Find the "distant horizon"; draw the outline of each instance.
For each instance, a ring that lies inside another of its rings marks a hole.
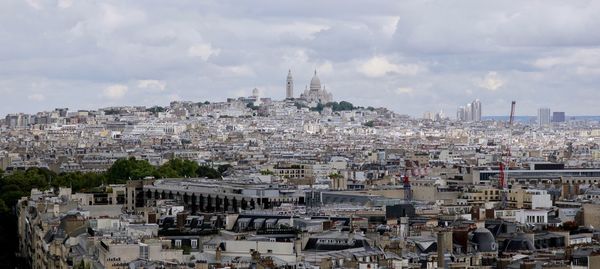
[[[164,107],[169,107],[171,102],[203,102],[207,101],[211,103],[223,102],[227,102],[227,99],[232,98],[236,99],[244,96],[238,96],[234,97],[227,97],[223,100],[211,100],[207,99],[195,100],[171,100],[164,105],[158,104],[115,104],[95,107],[93,108],[79,108],[64,106],[66,105],[34,111],[17,111],[0,114],[1,118],[11,114],[18,114],[20,113],[34,115],[39,112],[50,112],[60,108],[68,108],[70,112],[73,112],[83,110],[98,110],[111,107],[134,107],[138,106],[151,107],[157,106]],[[391,110],[400,115],[405,115],[418,118],[422,116],[423,113],[428,111],[424,111],[415,114],[403,113],[389,107],[383,106],[366,105],[345,100],[333,100],[333,102],[339,102],[346,101],[350,102],[355,106],[365,107],[366,108],[370,106],[377,108],[385,108]],[[565,112],[565,119],[571,118],[598,117],[600,121],[600,114],[596,115],[571,115],[564,111],[555,111],[558,112]],[[482,115],[482,119],[491,119],[508,118],[508,115]],[[515,118],[531,117],[536,118],[538,115],[515,115]],[[281,101],[286,100],[283,98],[277,99],[265,96],[260,98],[270,98],[276,101]],[[449,118],[455,118],[454,114],[450,114]]]
[[[600,117],[600,115],[573,115],[565,114],[565,118],[574,117]],[[496,117],[496,118],[500,117],[504,117],[508,118],[510,116],[502,115],[503,116],[497,115],[489,115],[485,116],[485,115],[481,117],[483,118],[490,117]],[[520,117],[537,117],[537,115],[516,115],[514,116],[515,118]]]

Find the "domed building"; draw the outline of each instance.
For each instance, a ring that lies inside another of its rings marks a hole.
[[[476,248],[476,251],[481,252],[494,252],[498,251],[498,247],[495,238],[491,232],[491,231],[485,228],[481,227],[470,233],[470,237],[471,241]]]
[[[508,252],[513,253],[525,251],[535,251],[536,249],[533,243],[530,239],[526,237],[524,233],[520,232],[510,238],[505,239],[503,243],[503,247],[502,248],[503,252]]]
[[[311,80],[310,84],[310,88],[305,90],[300,96],[300,98],[306,101],[311,104],[317,105],[318,103],[325,104],[332,101],[332,94],[326,91],[325,87],[321,88],[321,83],[316,71],[315,69],[314,75]]]

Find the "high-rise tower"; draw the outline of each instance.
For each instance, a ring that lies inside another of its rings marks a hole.
[[[293,91],[293,80],[291,72],[289,69],[286,82],[286,99],[290,99],[294,98]]]
[[[476,122],[481,121],[481,103],[479,99],[477,99],[472,102],[472,115],[471,120]]]
[[[540,108],[539,107],[537,117],[539,127],[540,126],[546,126],[550,124],[551,117],[550,108]]]

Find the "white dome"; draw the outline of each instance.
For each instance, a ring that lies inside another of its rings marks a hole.
[[[321,89],[321,85],[320,80],[317,75],[316,70],[315,71],[313,78],[311,80],[310,87],[310,91],[320,91]]]

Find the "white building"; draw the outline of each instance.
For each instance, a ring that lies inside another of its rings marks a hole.
[[[522,209],[515,212],[515,220],[520,223],[525,224],[533,225],[540,224],[544,225],[548,223],[548,212],[545,210],[528,210]]]
[[[549,125],[551,121],[551,117],[550,110],[549,108],[539,108],[538,110],[537,117],[537,121],[539,126],[545,126]]]
[[[315,105],[319,103],[324,104],[328,103],[332,101],[332,94],[326,91],[326,89],[321,87],[321,83],[316,71],[316,69],[314,75],[310,83],[310,90],[305,90],[303,94],[301,94],[300,98],[305,100],[309,103]]]

